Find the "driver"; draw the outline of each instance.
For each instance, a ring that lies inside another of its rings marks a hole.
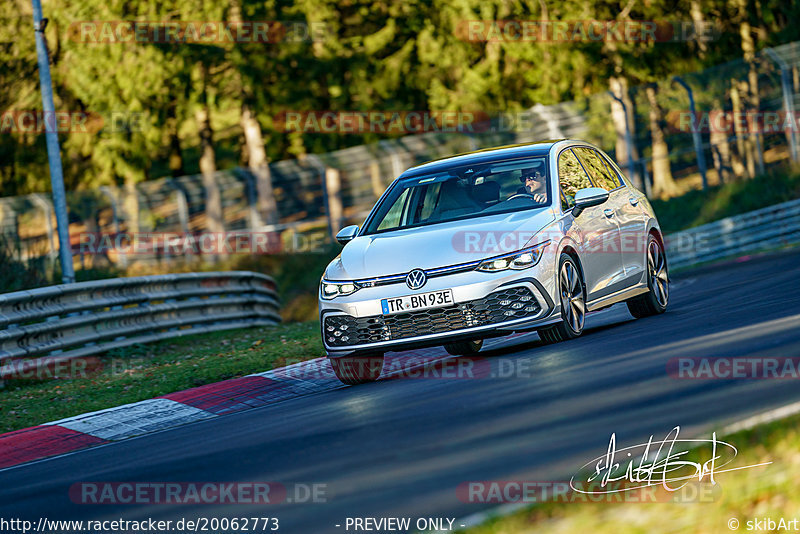
[[[539,203],[544,203],[546,200],[546,181],[541,166],[524,169],[519,179],[524,185],[518,189],[517,194],[527,194],[533,196],[534,200]]]

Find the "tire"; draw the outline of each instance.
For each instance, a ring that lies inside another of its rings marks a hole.
[[[570,255],[562,253],[559,260],[557,287],[561,309],[561,320],[554,325],[543,328],[537,331],[540,338],[546,345],[580,337],[585,324],[586,306],[586,295],[585,284],[576,260]]]
[[[484,341],[482,340],[472,340],[449,343],[444,345],[445,350],[450,354],[456,356],[468,356],[476,354],[481,350]]]
[[[660,242],[650,233],[647,244],[647,272],[648,292],[628,300],[626,303],[631,314],[636,318],[642,318],[663,313],[667,309],[669,298],[669,278],[665,252]]]
[[[329,358],[333,371],[336,376],[343,384],[350,385],[357,385],[376,381],[379,377],[383,369],[384,359],[384,354],[369,354],[371,355],[353,356],[348,356],[336,358]]]

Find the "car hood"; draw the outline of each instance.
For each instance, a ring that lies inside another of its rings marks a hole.
[[[347,244],[337,258],[326,269],[325,278],[332,280],[351,280],[406,273],[415,268],[429,269],[470,262],[510,252],[538,243],[536,234],[556,219],[552,209],[539,209],[534,211],[526,211],[501,214],[358,237]]]

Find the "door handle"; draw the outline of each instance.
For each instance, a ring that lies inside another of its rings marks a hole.
[[[614,211],[611,209],[605,209],[603,213],[607,218],[611,218],[614,214]]]
[[[635,197],[631,197],[630,196],[629,201],[632,206],[637,206],[639,202],[639,199]]]

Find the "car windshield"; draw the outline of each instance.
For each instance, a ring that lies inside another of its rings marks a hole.
[[[377,233],[487,215],[538,208],[549,205],[551,195],[545,156],[521,160],[493,162],[486,164],[455,167],[431,174],[400,180],[392,188],[366,223],[364,234]]]

